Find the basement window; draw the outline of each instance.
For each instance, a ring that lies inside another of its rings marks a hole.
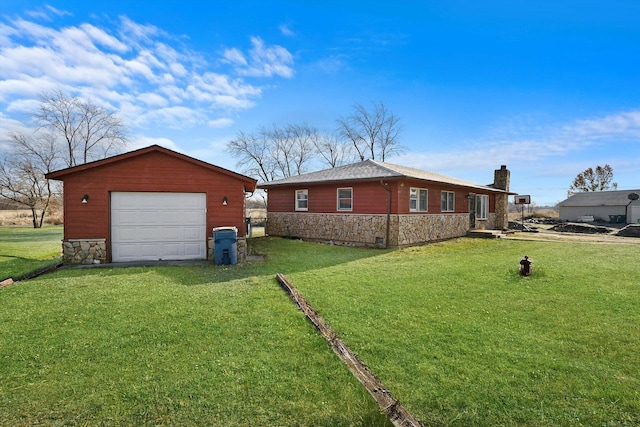
[[[296,190],[295,193],[295,210],[298,211],[307,211],[308,209],[308,190]]]

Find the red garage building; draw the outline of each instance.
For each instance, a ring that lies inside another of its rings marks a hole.
[[[64,225],[63,258],[64,263],[79,264],[149,260],[213,259],[212,228],[224,226],[235,226],[238,230],[238,260],[242,260],[246,254],[245,229],[245,193],[255,191],[256,183],[254,179],[196,159],[153,144],[153,146],[47,174],[46,178],[64,181]]]

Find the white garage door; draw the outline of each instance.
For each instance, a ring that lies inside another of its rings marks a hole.
[[[119,262],[145,260],[171,260],[206,259],[206,193],[159,193],[137,192],[112,192],[111,197],[111,236],[112,262]]]

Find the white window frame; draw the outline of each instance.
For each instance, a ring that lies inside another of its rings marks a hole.
[[[309,200],[308,196],[308,192],[307,188],[302,190],[295,190],[295,210],[298,211],[308,211],[308,204]],[[305,206],[301,206],[301,201],[305,201]],[[304,198],[299,197],[304,195]]]
[[[409,212],[428,212],[428,189],[415,187],[410,187],[409,192]],[[420,204],[421,199],[420,195],[424,191],[424,209]]]
[[[484,220],[488,219],[489,207],[489,195],[476,195],[476,219]]]
[[[443,190],[441,193],[441,212],[455,212],[455,192],[451,191]]]
[[[336,195],[336,207],[337,211],[352,211],[353,209],[353,188],[351,187],[340,187],[342,188],[337,188]],[[340,191],[343,190],[348,190],[350,194],[350,197],[348,198],[349,202],[349,208],[347,208],[341,207],[341,203],[340,205],[341,200],[347,200],[347,198],[345,197],[340,198]]]

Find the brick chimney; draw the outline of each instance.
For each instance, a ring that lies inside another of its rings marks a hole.
[[[495,212],[496,216],[495,224],[495,228],[499,230],[506,229],[508,228],[508,194],[504,193],[505,194],[496,194]],[[494,179],[493,188],[509,191],[510,177],[510,172],[505,165],[501,165],[500,169],[494,171]]]

